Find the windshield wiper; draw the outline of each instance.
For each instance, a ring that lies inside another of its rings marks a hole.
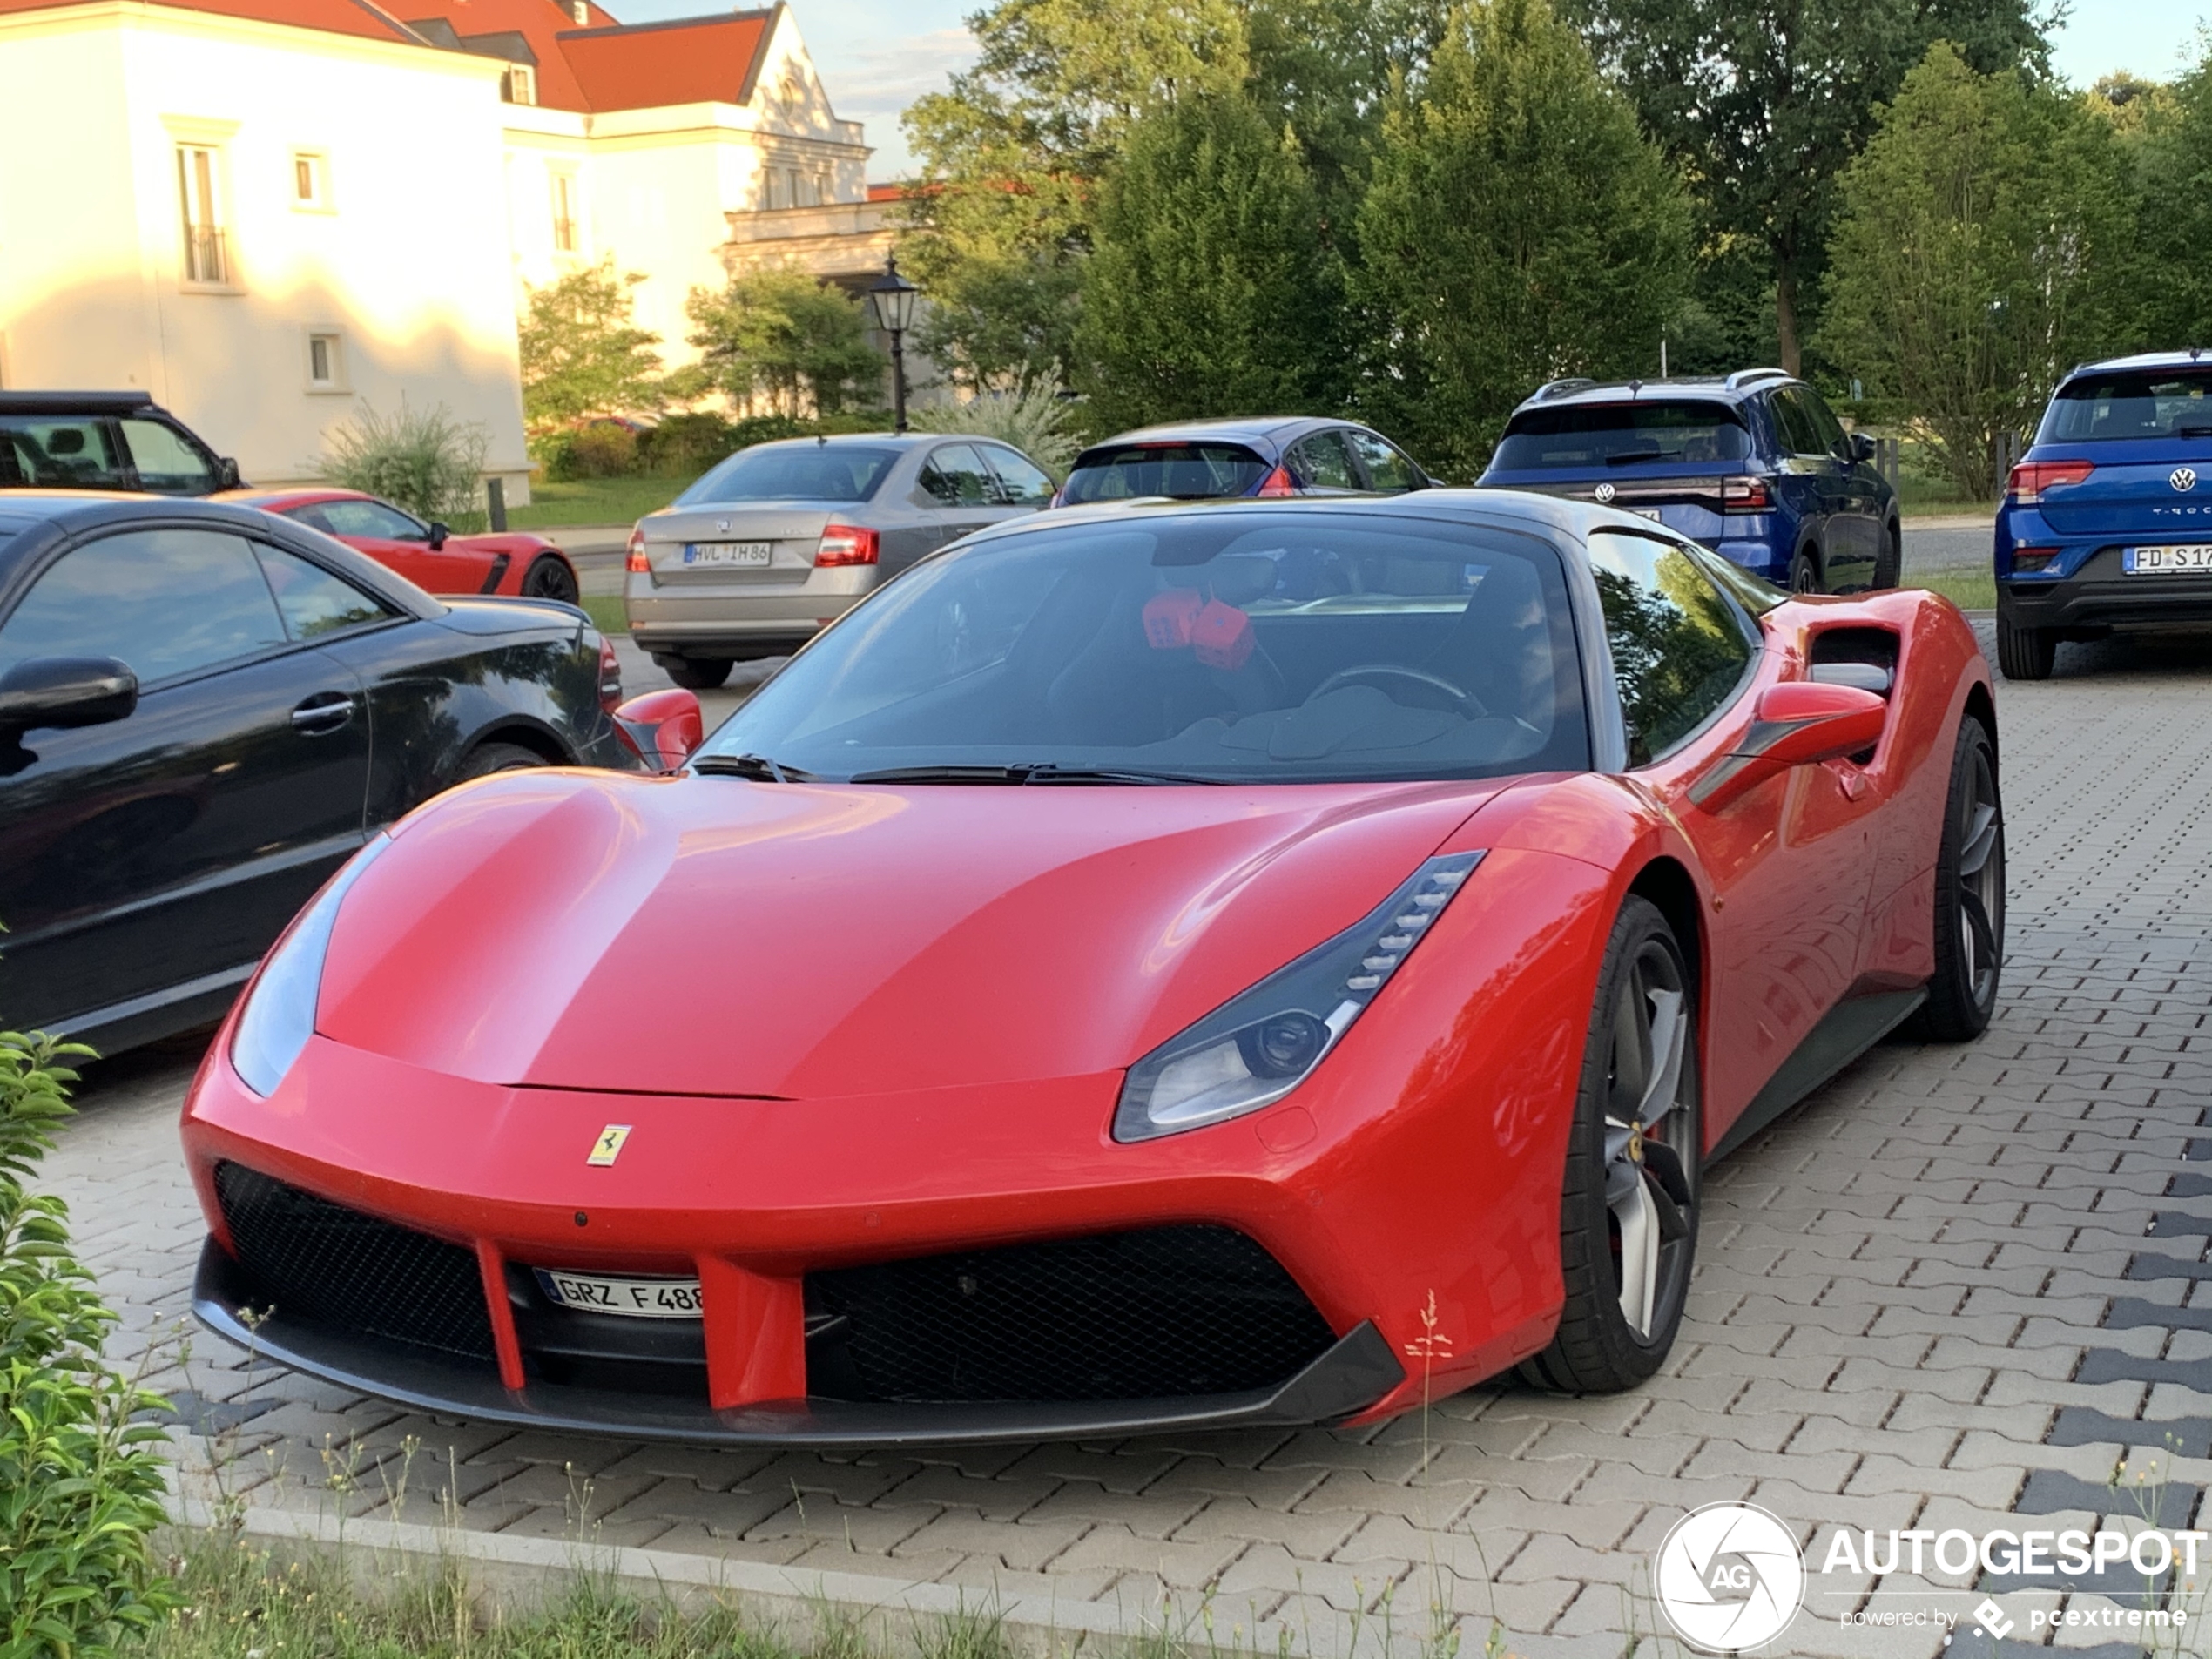
[[[818,781],[817,775],[798,768],[783,765],[770,758],[751,753],[733,754],[706,754],[694,757],[690,763],[692,771],[705,775],[732,776],[753,780],[782,783]]]
[[[1048,762],[1002,765],[938,765],[904,766],[856,773],[848,781],[856,784],[923,783],[1013,785],[1036,783],[1095,783],[1143,785],[1217,784],[1219,779],[1142,769],[1072,766]]]

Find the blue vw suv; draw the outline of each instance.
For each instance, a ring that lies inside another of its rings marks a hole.
[[[2047,678],[2061,639],[2100,637],[2117,627],[2151,627],[2212,622],[2212,368],[2192,351],[2135,356],[2078,367],[2055,389],[2031,448],[2013,471],[1996,519],[1993,547],[2000,667],[2012,679]]]
[[[1874,465],[1871,440],[1846,433],[1814,388],[1777,369],[1757,368],[1723,377],[1602,383],[1588,379],[1555,380],[1538,390],[1513,414],[1480,487],[1534,490],[1608,504],[1663,523],[1776,583],[1802,592],[1896,586],[1902,562],[1898,511],[1893,490]]]

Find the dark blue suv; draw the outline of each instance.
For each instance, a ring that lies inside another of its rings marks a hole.
[[[1778,369],[1761,368],[1726,376],[1603,384],[1585,378],[1548,383],[1514,410],[1480,487],[1534,490],[1607,504],[1662,523],[1776,583],[1798,592],[1895,587],[1902,564],[1898,512],[1894,492],[1874,465],[1871,440],[1846,433],[1817,393]]]
[[[2061,381],[2048,405],[2033,445],[2012,472],[1993,534],[2000,667],[2009,678],[2037,680],[2049,676],[2060,641],[2099,637],[2118,627],[2153,627],[2212,622],[2212,366],[2193,351],[2143,355],[2080,366]]]

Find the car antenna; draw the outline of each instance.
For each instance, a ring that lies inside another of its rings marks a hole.
[[[818,447],[826,447],[826,435],[818,433],[817,437]]]
[[[2200,346],[2193,346],[2188,352],[2193,363],[2200,359],[2203,348]]]
[[[1637,379],[1632,379],[1627,383],[1631,393],[1632,398],[1639,395],[1642,382]]]

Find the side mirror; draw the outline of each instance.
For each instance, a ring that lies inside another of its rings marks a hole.
[[[1876,446],[1874,439],[1866,434],[1853,432],[1849,438],[1850,453],[1853,462],[1866,463],[1872,462],[1876,455]]]
[[[1846,757],[1872,748],[1880,739],[1889,708],[1885,698],[1856,686],[1812,682],[1787,682],[1771,686],[1758,698],[1752,722],[1735,747],[1702,776],[1689,791],[1694,805],[1716,812],[1768,779],[1794,767]]]
[[[618,732],[627,745],[653,770],[667,773],[680,768],[704,739],[703,717],[697,696],[688,689],[673,688],[639,696],[620,705],[613,712]]]
[[[234,489],[243,487],[239,469],[235,459],[228,457],[218,458],[216,464],[216,483],[219,489]]]
[[[448,527],[442,523],[434,522],[428,525],[428,546],[431,550],[440,550],[449,538],[451,533]]]
[[[135,711],[139,685],[129,666],[113,658],[57,657],[25,659],[0,675],[0,733],[12,734],[31,730],[84,727],[120,720]]]

